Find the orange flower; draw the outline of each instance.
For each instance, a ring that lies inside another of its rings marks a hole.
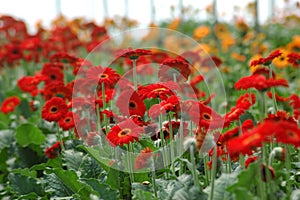
[[[198,40],[200,40],[204,38],[205,37],[210,34],[210,28],[206,26],[201,26],[197,27],[194,31],[194,38]]]

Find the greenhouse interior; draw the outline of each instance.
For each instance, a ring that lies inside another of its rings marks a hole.
[[[235,1],[208,0],[204,1],[184,0],[163,1],[153,0],[136,1],[130,0],[88,0],[84,1],[72,0],[39,1],[35,0],[2,0],[0,6],[0,196],[2,200],[21,199],[76,199],[109,200],[121,199],[130,200],[241,200],[300,200],[300,2],[296,0],[257,0]]]

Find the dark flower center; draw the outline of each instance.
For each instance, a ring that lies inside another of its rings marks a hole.
[[[106,74],[100,74],[99,77],[102,78],[108,78],[108,75]]]
[[[127,128],[124,128],[126,129],[122,129],[118,134],[118,137],[124,137],[130,134],[131,133],[131,129]]]
[[[50,76],[51,81],[52,80],[56,80],[56,75],[52,74]]]
[[[203,113],[203,115],[202,115],[205,120],[209,121],[213,120],[212,119],[211,115],[207,113]]]
[[[57,113],[58,112],[58,108],[55,106],[54,106],[50,108],[50,112],[53,113]]]
[[[73,120],[69,117],[65,119],[65,122],[68,123],[72,121]]]
[[[133,109],[136,108],[136,103],[131,101],[130,103],[129,101],[129,108]]]

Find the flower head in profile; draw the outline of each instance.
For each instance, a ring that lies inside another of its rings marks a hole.
[[[159,70],[158,75],[161,81],[164,81],[173,80],[174,77],[172,76],[176,76],[176,79],[179,80],[183,79],[187,80],[191,72],[191,70],[189,64],[186,60],[181,57],[177,57],[179,58],[169,58],[162,62]]]
[[[298,54],[294,52],[290,53],[287,55],[288,60],[287,60],[291,65],[292,63],[293,67],[298,67],[300,64],[300,54]]]
[[[50,122],[55,121],[57,122],[63,118],[68,111],[68,109],[65,101],[61,98],[57,97],[54,97],[52,98],[46,102],[42,109],[42,118]]]
[[[258,65],[268,65],[272,63],[270,62],[274,61],[272,60],[282,55],[282,52],[278,49],[269,54],[269,56],[264,58],[265,57],[262,57],[258,59],[254,60],[250,63],[250,67],[254,67]]]
[[[149,158],[150,159],[152,155],[152,149],[149,147],[147,147],[141,150],[139,155],[137,156],[135,160],[135,164],[134,166],[136,170],[142,169],[143,168],[147,166]]]
[[[166,100],[168,97],[174,95],[174,92],[172,91],[176,91],[179,87],[175,82],[171,81],[167,82],[150,84],[146,86],[143,86],[139,87],[138,92],[141,97],[143,100],[147,98],[161,98],[162,100]]]
[[[16,96],[11,96],[13,97],[9,97],[5,99],[2,103],[0,109],[1,107],[1,111],[5,114],[10,113],[8,112],[13,112],[17,106],[21,103],[20,99]]]
[[[56,157],[60,154],[61,150],[61,147],[60,142],[57,142],[55,143],[50,147],[45,150],[45,154],[48,158],[52,159]]]
[[[38,94],[38,87],[37,87],[41,80],[39,77],[33,76],[25,76],[21,78],[20,78],[17,83],[18,87],[24,92],[28,92],[29,93],[33,96],[37,96]]]
[[[141,134],[145,132],[144,128],[136,125],[131,119],[127,119],[127,120],[121,122],[111,128],[110,133],[109,131],[106,137],[106,139],[109,141],[110,145],[115,147],[119,145],[119,146],[123,146],[124,144],[128,144],[135,141],[139,141],[139,138]]]
[[[149,116],[152,118],[157,118],[160,114],[164,114],[171,111],[175,112],[175,114],[180,110],[179,105],[180,101],[179,97],[173,95],[167,99],[162,101],[158,104],[153,105],[148,111]]]
[[[140,56],[149,55],[151,54],[151,50],[141,49],[137,49],[127,48],[129,49],[124,49],[116,52],[116,56],[119,57],[126,57],[132,60],[137,60]]]
[[[264,91],[272,87],[277,87],[279,86],[288,87],[288,82],[284,79],[276,79],[275,74],[272,73],[272,77],[270,77],[269,72],[270,71],[266,68],[261,68],[257,70],[252,74],[253,75],[243,77],[236,82],[234,86],[235,88],[239,90],[244,89],[254,88],[260,91]]]

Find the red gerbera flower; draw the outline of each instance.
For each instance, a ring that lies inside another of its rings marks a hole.
[[[143,117],[145,113],[146,109],[146,107],[144,103],[138,94],[138,93],[133,90],[129,90],[126,90],[121,93],[117,100],[116,105],[121,113],[121,114],[125,116],[138,115]]]
[[[215,67],[219,67],[222,63],[222,60],[219,58],[215,56],[211,56],[211,57],[204,58],[201,62],[201,67],[207,67],[211,68],[217,66]]]
[[[143,168],[147,166],[148,160],[151,158],[152,154],[152,149],[149,147],[147,147],[141,150],[139,155],[136,157],[135,162],[135,169],[138,170]]]
[[[180,111],[179,104],[179,98],[177,96],[173,95],[166,100],[164,100],[158,104],[153,105],[149,110],[148,113],[149,117],[153,118],[157,118],[160,114],[166,114],[164,113],[172,111],[176,113],[179,109]]]
[[[116,56],[118,57],[122,56],[120,57],[126,57],[132,60],[137,60],[140,56],[147,55],[151,54],[151,51],[149,50],[141,49],[137,49],[133,50],[132,48],[127,48],[129,49],[125,49],[118,51],[117,50]]]
[[[31,94],[32,96],[36,96],[38,93],[38,88],[37,86],[41,80],[41,79],[38,78],[33,76],[26,76],[22,77],[22,78],[18,80],[17,84],[20,89],[24,92],[32,93]]]
[[[254,60],[250,63],[250,67],[254,67],[258,65],[268,65],[272,63],[270,62],[272,62],[274,58],[281,56],[282,53],[279,49],[274,51],[267,57],[265,58],[260,58],[256,60]]]
[[[266,120],[264,121],[289,121],[289,122],[297,124],[297,123],[294,118],[289,115],[290,114],[285,111],[278,110],[275,114],[268,114],[268,117],[264,119]]]
[[[50,59],[51,62],[56,62],[71,63],[76,62],[78,58],[74,56],[64,52],[58,52],[60,53],[56,53],[51,56]]]
[[[110,145],[114,146],[114,147],[119,145],[122,146],[125,144],[128,144],[135,141],[139,141],[139,138],[140,134],[144,133],[144,128],[136,125],[131,119],[126,119],[128,120],[123,121],[112,127],[110,131],[107,135],[106,137],[110,144]]]
[[[139,87],[138,92],[139,94],[143,100],[147,98],[160,98],[163,100],[165,100],[170,96],[174,95],[174,91],[178,90],[179,88],[177,84],[174,82],[170,81],[168,82],[158,83],[154,84],[150,84],[146,86],[143,86]]]
[[[236,103],[236,107],[235,105],[229,112],[225,114],[224,119],[225,117],[225,126],[231,125],[229,124],[234,121],[239,120],[240,116],[245,113],[245,111],[249,109],[250,107],[251,106],[255,104],[256,100],[256,98],[254,94],[252,93],[250,93],[251,98],[249,97],[249,93],[247,93],[239,97]]]
[[[290,52],[287,56],[288,58],[288,62],[292,64],[294,68],[295,67],[296,67],[300,65],[300,55],[294,52],[291,53]]]
[[[276,92],[275,94],[275,98],[277,102],[287,102],[289,99],[282,96],[279,96]],[[273,92],[269,91],[268,90],[267,95],[271,100],[273,98],[272,93]]]
[[[168,57],[169,59],[169,55],[167,53],[159,51],[156,51],[152,52],[150,56],[150,60],[155,63],[160,63],[167,59]]]
[[[111,68],[107,67],[96,66],[98,67],[93,67],[89,69],[86,73],[87,78],[94,81],[98,82],[98,83],[100,86],[102,82],[107,86],[113,87],[113,85],[120,79],[120,75]]]
[[[45,83],[48,84],[54,81],[61,82],[65,81],[64,80],[64,75],[61,69],[57,67],[43,67],[42,71],[41,72],[42,75],[46,77]]]
[[[265,76],[261,75],[253,75],[249,76],[243,77],[236,82],[234,86],[237,90],[244,89],[254,88],[258,90],[263,91],[267,89],[272,87],[281,86],[288,87],[288,82],[284,79],[277,79],[271,78],[267,79]]]
[[[158,75],[161,81],[166,81],[173,80],[173,74],[175,74],[177,79],[182,80],[183,78],[187,80],[191,72],[188,62],[183,59],[179,57],[179,58],[172,59],[174,58],[169,58],[162,62],[159,70]],[[179,71],[179,76],[178,74]]]
[[[298,120],[300,120],[300,97],[295,94],[293,94],[288,98],[290,102],[289,104],[293,107],[294,111],[294,118]]]
[[[13,112],[18,105],[19,105],[21,101],[20,100],[17,96],[11,96],[13,97],[9,97],[4,100],[1,105],[1,111],[5,114],[10,113],[8,112]]]
[[[67,112],[69,113],[66,113],[64,117],[60,119],[58,123],[59,125],[64,131],[67,130],[74,128],[75,124],[75,120],[77,119],[78,121],[79,117],[76,113],[71,112]]]
[[[68,87],[64,86],[64,83],[60,82],[53,82],[53,83],[46,85],[44,89],[44,99],[47,100],[51,99],[53,97],[59,97],[64,99],[65,100],[70,100],[72,96],[72,90]]]
[[[63,118],[64,116],[68,111],[68,109],[65,101],[61,98],[57,97],[54,97],[52,98],[46,102],[42,109],[42,118],[50,122],[52,121],[56,121],[56,122]]]
[[[192,121],[197,124],[201,127],[203,127],[207,129],[210,128],[214,129],[223,126],[224,120],[219,114],[210,107],[206,105],[201,102],[197,102],[188,100],[184,102],[182,110],[190,116]]]
[[[50,147],[45,150],[45,154],[48,158],[52,159],[58,156],[61,152],[61,147],[60,142],[57,142],[55,143]]]
[[[249,156],[245,162],[245,168],[248,168],[249,165],[254,162],[258,160],[258,157],[256,156],[250,156],[250,158]]]

